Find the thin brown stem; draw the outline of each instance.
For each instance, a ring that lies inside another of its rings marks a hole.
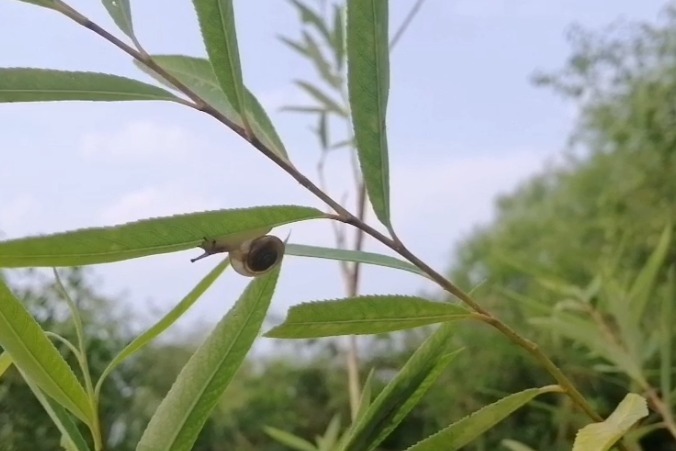
[[[68,17],[99,35],[156,72],[196,103],[188,105],[208,114],[225,125],[247,141],[304,187],[337,213],[333,218],[356,227],[408,260],[424,272],[441,287],[473,310],[481,320],[498,330],[511,341],[525,350],[554,378],[576,405],[595,421],[603,421],[573,384],[537,345],[519,334],[476,302],[472,297],[432,268],[405,247],[397,237],[390,238],[369,225],[349,211],[299,171],[288,161],[270,149],[255,136],[249,136],[243,129],[210,105],[158,65],[146,54],[132,48],[68,6],[60,3],[59,10]]]

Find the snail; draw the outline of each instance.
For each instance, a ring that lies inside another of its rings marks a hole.
[[[220,239],[205,239],[200,246],[206,252],[190,261],[194,262],[213,254],[228,251],[231,265],[240,274],[249,277],[255,277],[267,273],[280,263],[284,254],[285,245],[278,237],[271,235],[257,235],[251,239],[252,233],[246,235],[240,234]]]

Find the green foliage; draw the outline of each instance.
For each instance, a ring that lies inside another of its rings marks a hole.
[[[573,451],[606,451],[620,439],[635,423],[649,414],[646,400],[642,397],[633,393],[629,393],[606,420],[600,423],[596,423],[586,426],[579,431],[573,447]]]
[[[471,314],[465,309],[454,304],[436,302],[414,297],[389,295],[391,296],[363,296],[344,299],[300,304],[291,308],[284,323],[267,332],[265,336],[275,338],[310,338],[349,335],[371,334],[389,332],[438,323],[457,321],[468,318]]]
[[[0,242],[0,267],[55,266],[68,266],[110,262],[194,248],[205,240],[236,237],[252,238],[263,234],[273,227],[298,221],[324,217],[323,213],[313,208],[290,206],[273,206],[203,212],[142,220],[117,226],[85,229],[51,235],[11,240]]]
[[[221,89],[211,64],[208,59],[177,55],[152,55],[152,60],[168,73],[205,101],[233,123],[243,127],[243,121],[241,113],[236,110],[228,98]],[[285,148],[266,112],[252,93],[246,87],[244,94],[248,108],[250,122],[255,136],[281,157],[288,160],[288,156]],[[165,80],[163,76],[135,60],[136,65],[161,83],[175,90],[176,88],[172,83]]]
[[[200,431],[253,344],[264,320],[278,279],[279,265],[275,270],[252,281],[240,298],[228,313],[217,325],[214,330],[188,361],[153,416],[137,447],[138,450],[191,450]]]
[[[389,168],[386,126],[386,114],[389,91],[389,67],[388,2],[379,0],[347,0],[347,22],[346,43],[348,63],[348,79],[349,97],[356,144],[365,184],[374,210],[379,220],[390,228]]]
[[[34,102],[57,101],[152,101],[164,100],[169,101],[178,101],[177,97],[163,89],[135,80],[114,75],[89,72],[79,72],[26,68],[0,68],[0,102]]]
[[[456,356],[459,351],[450,352],[450,343],[454,329],[452,325],[445,324],[432,334],[408,360],[401,370],[364,411],[353,424],[341,449],[346,451],[369,450],[375,449],[397,426],[429,389],[444,369]]]
[[[676,257],[671,238],[675,215],[673,104],[676,82],[672,49],[676,14],[672,14],[667,28],[642,34],[627,46],[586,40],[562,76],[541,76],[541,81],[582,98],[583,114],[577,142],[589,147],[588,155],[545,174],[501,201],[497,223],[479,232],[463,247],[455,275],[470,287],[488,278],[480,308],[469,295],[460,296],[475,312],[456,305],[403,296],[368,296],[294,306],[284,324],[267,335],[294,338],[378,333],[442,323],[412,354],[406,349],[383,354],[397,373],[387,381],[371,372],[351,424],[340,435],[340,403],[330,404],[336,390],[318,382],[325,372],[311,372],[294,386],[323,401],[306,412],[300,407],[295,416],[318,422],[305,429],[275,404],[277,417],[270,417],[271,397],[290,400],[276,378],[260,384],[265,395],[239,401],[252,413],[247,424],[261,435],[263,423],[281,441],[306,449],[312,442],[294,440],[322,430],[316,449],[368,450],[412,441],[399,436],[427,392],[439,378],[444,382],[444,395],[425,400],[436,421],[412,449],[458,448],[471,442],[488,447],[505,436],[496,424],[534,424],[518,415],[539,415],[554,425],[562,417],[556,437],[544,433],[537,422],[518,438],[546,449],[564,449],[583,422],[578,408],[599,419],[589,402],[541,349],[547,348],[581,380],[583,389],[593,384],[607,395],[594,401],[607,411],[636,384],[656,407],[661,427],[676,437],[669,392],[661,395],[653,387],[672,388],[671,321],[657,318],[656,311],[671,317],[674,281],[664,265]],[[355,146],[368,196],[360,203],[362,212],[369,201],[389,234],[380,233],[344,207],[289,163],[287,153],[267,114],[245,84],[241,66],[232,0],[194,0],[208,59],[174,55],[147,55],[134,35],[129,1],[102,1],[117,26],[134,42],[131,48],[62,2],[29,1],[54,9],[132,56],[140,67],[182,97],[155,86],[110,74],[9,68],[0,70],[0,102],[167,100],[202,111],[237,133],[330,207],[335,215],[300,206],[275,206],[197,213],[0,242],[0,267],[75,266],[116,261],[200,247],[207,253],[230,252],[230,258],[254,258],[254,240],[278,225],[319,218],[340,221],[374,238],[411,262],[370,253],[289,245],[288,254],[374,264],[421,274],[453,294],[462,291],[413,255],[395,235],[391,224],[386,117],[389,84],[388,1],[347,0],[347,22],[338,3],[324,16],[298,0],[290,0],[307,26],[300,40],[282,39],[288,46],[310,60],[323,80],[341,98],[305,81],[296,82],[316,103],[289,109],[315,115],[321,150]],[[62,437],[57,443],[38,428],[31,438],[20,427],[0,428],[2,443],[99,450],[106,449],[209,449],[209,439],[224,442],[224,427],[210,415],[217,410],[235,411],[236,399],[221,400],[226,389],[237,396],[237,370],[250,371],[244,361],[260,330],[272,298],[280,268],[254,278],[237,302],[200,347],[178,346],[179,360],[150,358],[147,350],[171,348],[150,343],[190,307],[226,268],[225,260],[203,279],[169,314],[126,346],[94,329],[99,323],[86,316],[71,287],[58,287],[71,311],[73,325],[63,334],[63,321],[49,321],[53,306],[32,304],[0,283],[0,345],[16,369],[5,371],[0,402],[17,395],[17,382],[51,418]],[[513,347],[457,320],[471,317],[493,327],[536,359],[540,370],[525,362]],[[485,399],[453,384],[470,374],[473,387],[512,393],[481,409]],[[541,392],[562,391],[561,408],[541,402],[540,411],[516,412]],[[329,117],[350,118],[355,135],[335,142],[330,134]],[[241,427],[227,440],[232,449],[261,449],[241,435],[252,432]],[[520,334],[538,322],[547,326],[538,336],[540,348]],[[489,356],[473,351],[469,362],[456,349],[461,345],[493,350]],[[613,442],[626,433],[636,417],[611,432]],[[616,419],[612,415],[590,438],[597,441]],[[134,393],[133,400],[116,400],[109,390]],[[542,387],[545,374],[556,379],[561,387]],[[448,426],[449,406],[461,406],[451,414],[462,418]],[[78,420],[90,429],[91,443],[86,443]],[[581,357],[568,343],[593,351]],[[371,402],[371,391],[378,382],[384,386]],[[81,382],[70,368],[75,363],[82,370]],[[126,370],[141,379],[117,379]],[[575,365],[585,368],[594,364],[594,374],[584,374]],[[518,302],[497,303],[507,293]],[[632,430],[637,441],[649,432]],[[342,74],[347,65],[347,88]],[[507,364],[510,371],[494,371]],[[652,332],[645,326],[660,323]]]
[[[491,428],[537,396],[545,393],[562,391],[557,385],[526,390],[507,396],[494,403],[483,408],[409,448],[408,451],[432,451],[442,449],[453,451],[460,449]]]
[[[94,413],[84,389],[69,366],[35,320],[4,283],[0,282],[0,344],[10,356],[14,365],[19,368],[23,375],[43,391],[91,427],[94,422]]]

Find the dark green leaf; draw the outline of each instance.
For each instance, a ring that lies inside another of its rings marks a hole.
[[[51,235],[17,239],[0,242],[0,267],[33,267],[76,266],[117,261],[164,253],[186,250],[200,245],[205,237],[211,239],[257,231],[299,221],[324,217],[323,212],[313,208],[294,206],[270,206],[239,209],[210,211],[143,220],[116,226],[85,229]]]
[[[22,304],[10,291],[6,285],[0,279],[0,346],[8,353],[14,364],[26,378],[88,425],[94,424],[94,414],[87,395],[72,370],[39,325]]]
[[[545,386],[547,387],[529,389],[505,397],[494,403],[489,405],[462,419],[411,447],[406,451],[434,451],[441,450],[450,451],[459,450],[487,431],[538,395],[546,393],[563,391],[559,386]]]
[[[284,323],[267,332],[265,336],[275,338],[291,338],[295,339],[324,337],[345,335],[375,334],[406,329],[444,322],[461,320],[470,317],[470,313],[462,307],[448,303],[434,302],[421,298],[409,296],[389,295],[391,296],[363,296],[338,300],[310,302],[291,307]]]
[[[159,100],[170,101],[175,101],[179,99],[164,89],[135,80],[114,75],[101,73],[64,71],[30,68],[0,68],[0,102],[32,102],[65,101],[155,101]]]
[[[245,129],[250,130],[246,113],[248,107],[243,79],[237,40],[233,4],[232,0],[192,0],[196,10],[203,38],[212,68],[221,88],[229,102],[237,113],[243,118]]]
[[[151,419],[137,447],[138,451],[164,450],[168,451],[193,450],[193,445],[205,423],[252,346],[264,320],[279,276],[279,266],[269,273],[255,279],[249,285],[235,305],[219,323],[207,339],[192,356],[180,373],[175,382]]]
[[[386,115],[389,87],[388,7],[388,0],[347,0],[347,41],[349,98],[356,141],[360,164],[371,203],[378,219],[390,228],[390,203],[388,150],[386,130]]]
[[[380,393],[362,416],[358,418],[351,428],[346,444],[343,449],[347,451],[369,451],[375,449],[396,427],[422,398],[450,362],[456,357],[460,350],[449,353],[450,341],[454,330],[452,325],[445,324],[435,331],[418,349],[409,359],[405,365],[395,377]]]

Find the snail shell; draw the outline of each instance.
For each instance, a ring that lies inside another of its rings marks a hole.
[[[202,255],[191,260],[193,262],[213,254],[223,252],[229,252],[230,263],[235,271],[242,275],[249,277],[254,277],[259,276],[268,272],[274,268],[281,262],[285,249],[285,245],[278,237],[271,235],[264,235],[252,239],[240,240],[209,240],[205,238],[201,246],[205,251]]]
[[[278,237],[271,235],[266,235],[242,243],[239,248],[231,251],[229,255],[232,267],[237,272],[242,275],[252,277],[259,276],[268,272],[277,266],[281,261],[284,254],[285,247],[283,242]]]

